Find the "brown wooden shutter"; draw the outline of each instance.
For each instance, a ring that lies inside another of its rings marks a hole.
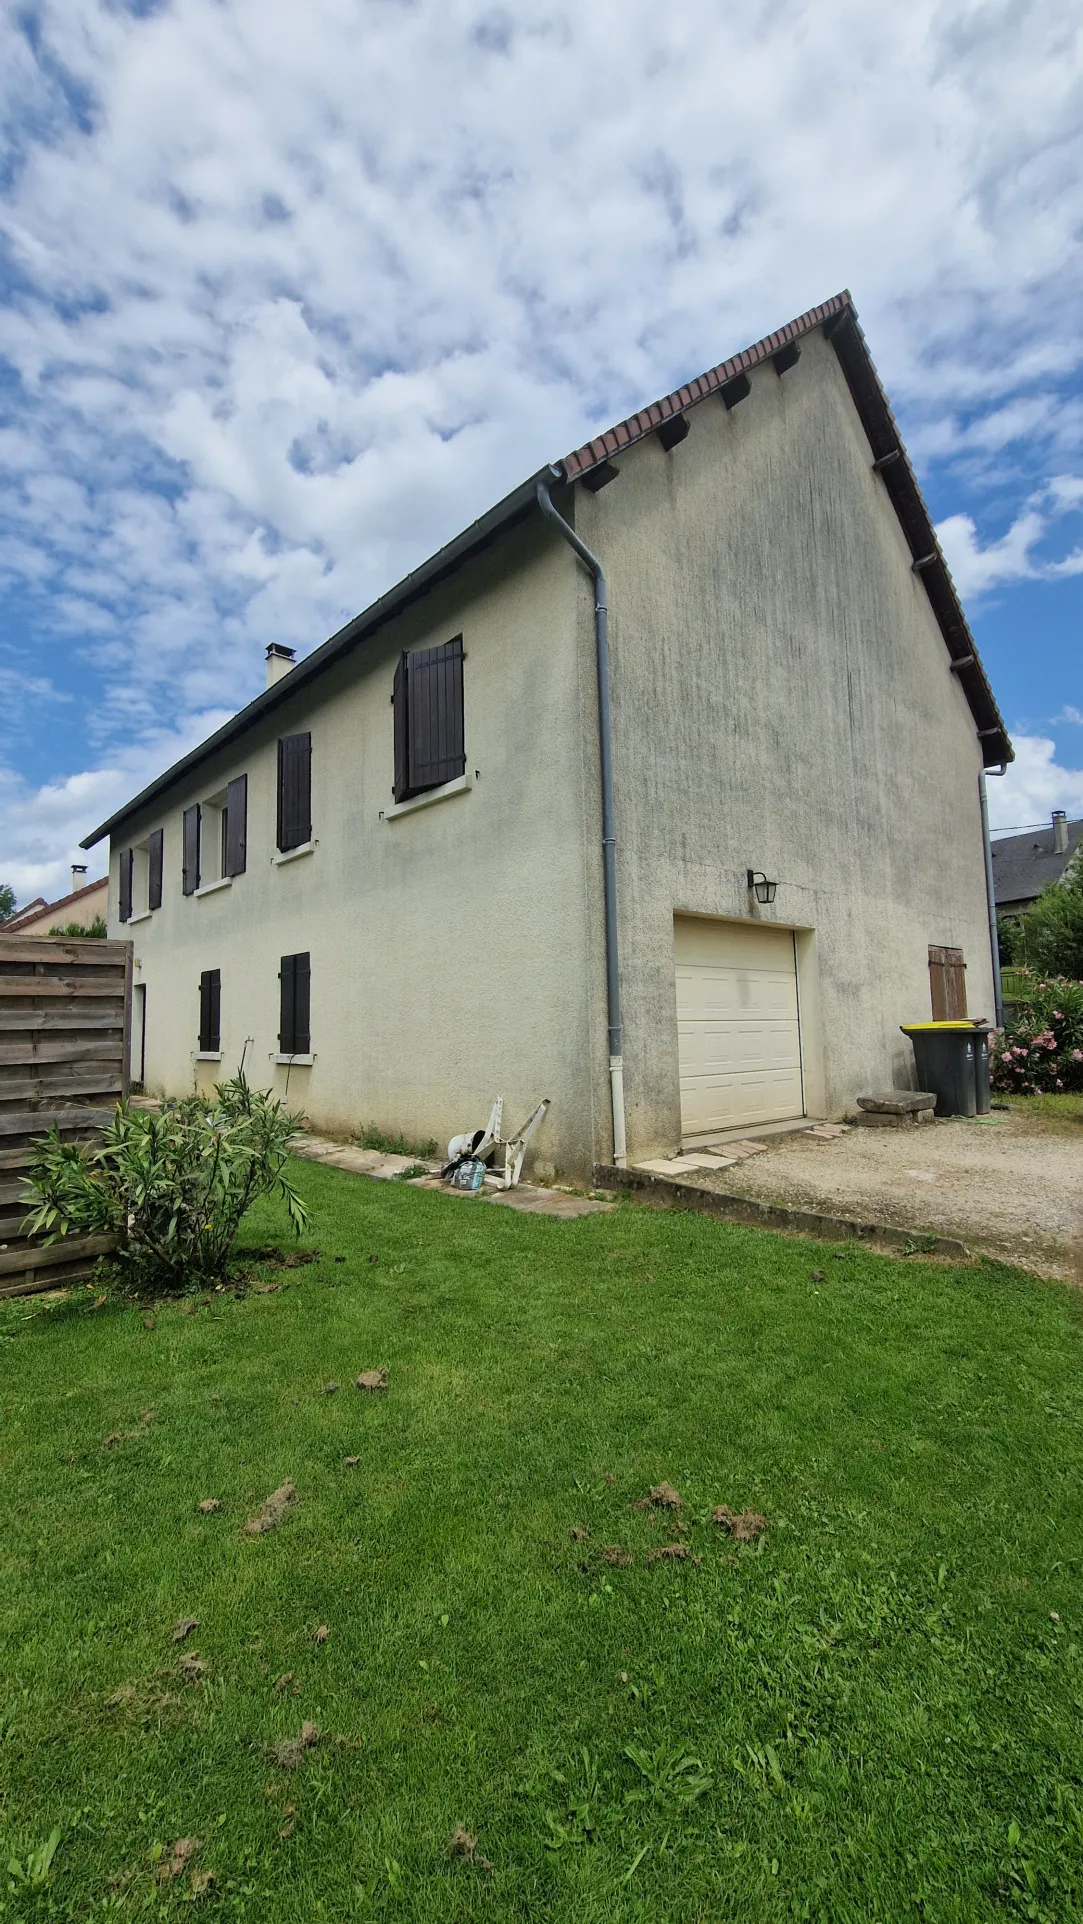
[[[400,802],[408,798],[410,793],[408,743],[408,716],[407,675],[408,655],[403,652],[395,671],[393,690],[394,720],[394,781],[393,792],[395,801]]]
[[[152,911],[161,907],[163,892],[163,859],[164,839],[163,830],[159,828],[150,833],[148,848],[148,908]]]
[[[929,945],[929,962],[932,1014],[934,1022],[966,1019],[967,1007],[964,954],[961,949]]]
[[[247,798],[247,774],[229,781],[227,795],[225,841],[223,875],[231,877],[244,873],[246,869]]]
[[[279,1052],[284,1054],[295,1053],[294,1032],[294,1004],[295,956],[281,956],[280,965],[280,1011]]]
[[[120,858],[119,889],[119,920],[124,924],[130,919],[132,910],[134,859],[134,851],[129,848],[121,851]]]
[[[311,737],[309,732],[278,740],[278,850],[285,852],[311,840]]]
[[[184,810],[182,838],[182,888],[185,895],[194,894],[199,887],[200,877],[200,806],[196,804]]]
[[[309,1054],[311,1045],[310,1022],[310,957],[308,952],[294,956],[294,1053]]]
[[[214,1052],[220,1049],[221,976],[219,968],[202,972],[200,979],[200,1015],[199,1048],[200,1052]]]
[[[440,647],[416,651],[408,657],[408,678],[409,784],[411,793],[419,793],[462,776],[465,770],[463,667],[463,643],[460,637]]]
[[[279,1052],[283,1054],[310,1054],[310,957],[307,952],[282,957],[280,963],[280,1015]]]

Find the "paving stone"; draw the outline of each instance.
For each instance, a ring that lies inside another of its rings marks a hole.
[[[612,1202],[521,1184],[512,1189],[482,1197],[494,1205],[502,1205],[524,1213],[538,1214],[567,1220],[595,1213],[609,1212],[616,1207]]]
[[[811,1128],[806,1132],[811,1136],[821,1140],[834,1140],[843,1136],[847,1133],[847,1125],[824,1123]]]

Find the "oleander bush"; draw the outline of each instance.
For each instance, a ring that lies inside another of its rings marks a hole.
[[[1055,977],[1043,980],[1035,978],[1026,986],[1025,999],[1008,1006],[1003,1034],[990,1038],[993,1054],[992,1079],[995,1090],[1026,1094],[1083,1091],[1083,982]]]
[[[278,1195],[297,1234],[307,1221],[305,1206],[285,1174],[289,1140],[303,1120],[249,1085],[243,1073],[217,1086],[213,1098],[189,1097],[152,1112],[120,1104],[99,1142],[79,1144],[63,1140],[55,1127],[38,1142],[29,1174],[32,1233],[46,1232],[50,1242],[72,1233],[113,1234],[118,1238],[117,1264],[128,1283],[139,1290],[174,1292],[219,1281],[225,1275],[241,1220],[259,1196]]]

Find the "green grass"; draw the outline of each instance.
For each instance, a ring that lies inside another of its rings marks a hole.
[[[997,1092],[992,1100],[999,1105],[1004,1105],[1019,1114],[1054,1122],[1083,1124],[1083,1094],[1067,1092],[1049,1092],[1030,1095]]]
[[[390,1155],[399,1155],[429,1159],[437,1154],[437,1144],[435,1139],[416,1141],[401,1134],[389,1134],[373,1124],[361,1127],[357,1139],[362,1148]]]
[[[0,1310],[0,1868],[0,1918],[178,1918],[193,1897],[188,1873],[165,1885],[154,1874],[179,1837],[203,1840],[190,1867],[216,1873],[206,1913],[276,1924],[297,1920],[670,1920],[1071,1919],[1083,1916],[1083,1674],[1080,1603],[1083,1352],[1078,1295],[989,1264],[971,1269],[877,1257],[632,1205],[570,1224],[297,1165],[321,1262],[273,1272],[281,1291],[143,1313],[87,1293],[49,1309],[31,1299]],[[632,1507],[663,1478],[680,1490],[693,1561],[645,1560],[674,1534],[659,1512]],[[739,1547],[708,1520],[716,1502],[763,1511],[771,1526],[759,1546]],[[273,1534],[246,1539],[242,1523],[288,1477],[301,1499]],[[305,1719],[324,1734],[291,1771],[271,1754]],[[477,1838],[478,1860],[454,1860],[446,1844],[459,1823]],[[353,1389],[359,1370],[389,1368],[386,1395]],[[251,1220],[253,1246],[280,1233],[269,1205]],[[176,1669],[183,1648],[208,1666],[194,1683]],[[611,1543],[635,1552],[628,1568],[602,1561]],[[171,1630],[187,1614],[200,1622],[181,1647]]]

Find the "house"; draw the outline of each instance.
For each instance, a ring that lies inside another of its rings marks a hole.
[[[843,1116],[861,1090],[913,1082],[912,1054],[898,1024],[930,1015],[930,961],[950,957],[975,1015],[994,1010],[983,770],[1013,754],[848,294],[844,292],[535,475],[301,662],[272,646],[266,691],[86,838],[110,837],[111,932],[134,938],[136,1050],[149,1088],[181,1093],[245,1065],[323,1127],[348,1132],[364,1121],[439,1140],[483,1122],[498,1092],[513,1123],[549,1096],[534,1169],[569,1172],[780,1118]]]
[[[95,920],[108,921],[108,874],[89,884],[83,883],[81,879],[86,873],[86,865],[72,865],[72,892],[49,904],[40,896],[16,912],[3,926],[3,933],[38,936],[47,936],[56,929],[65,930],[70,923],[77,923],[89,930]]]
[[[1083,820],[1069,822],[1063,810],[1052,811],[1051,827],[994,839],[991,850],[997,910],[1004,915],[1018,915],[1029,907],[1049,884],[1059,881],[1083,838]]]

